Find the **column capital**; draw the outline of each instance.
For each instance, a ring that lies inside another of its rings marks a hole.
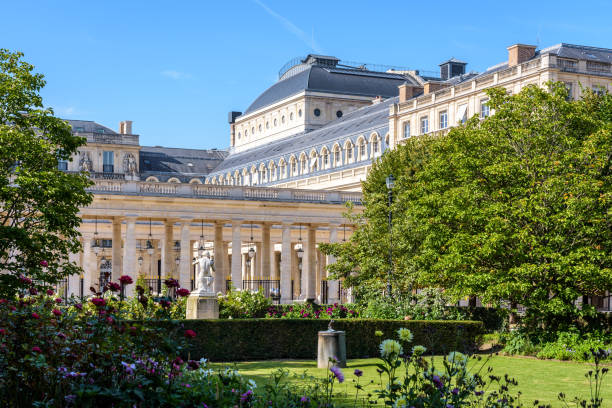
[[[181,218],[178,222],[179,222],[181,226],[191,226],[193,219],[190,218],[190,219]]]
[[[112,220],[113,224],[120,223],[124,220],[124,217],[122,216],[114,216]]]

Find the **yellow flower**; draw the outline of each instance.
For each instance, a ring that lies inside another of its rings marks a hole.
[[[383,334],[383,332],[379,330],[376,330],[375,332],[375,336],[381,337]]]

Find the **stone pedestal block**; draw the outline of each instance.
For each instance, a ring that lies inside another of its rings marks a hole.
[[[329,364],[329,358],[335,357],[339,361],[337,366],[342,367],[346,367],[346,345],[345,332],[343,331],[327,330],[318,332],[318,343],[317,366],[319,368],[328,368]]]
[[[193,294],[188,297],[186,305],[186,319],[219,319],[219,310],[218,299],[214,294],[208,295]]]

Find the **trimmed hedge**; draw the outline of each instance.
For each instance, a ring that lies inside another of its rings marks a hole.
[[[196,338],[190,340],[187,352],[191,359],[207,358],[212,361],[229,361],[271,359],[315,359],[317,351],[317,331],[326,330],[330,320],[308,319],[220,319],[218,320],[193,320],[145,322],[160,326],[181,325],[184,330],[191,329],[197,333]],[[478,335],[483,332],[483,323],[474,321],[413,321],[391,320],[342,319],[334,321],[334,329],[346,331],[347,358],[363,358],[379,356],[379,343],[386,338],[397,339],[397,330],[402,327],[410,329],[414,335],[412,345],[423,345],[430,351],[437,353],[446,353],[454,350],[469,351],[475,347]],[[377,330],[384,332],[382,338],[374,335]]]

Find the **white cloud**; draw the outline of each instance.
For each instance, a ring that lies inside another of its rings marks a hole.
[[[60,116],[67,116],[72,115],[77,113],[77,109],[73,106],[69,106],[67,107],[57,107],[53,108],[54,110],[54,114]]]
[[[288,31],[296,36],[313,50],[318,53],[322,53],[320,48],[314,39],[314,32],[311,38],[301,29],[294,24],[289,20],[283,16],[277,13],[271,9],[265,4],[259,0],[252,0],[262,8],[270,15],[279,21],[284,27]]]
[[[190,78],[191,76],[190,74],[174,70],[165,70],[161,72],[161,75],[170,78],[174,80],[178,80]]]

